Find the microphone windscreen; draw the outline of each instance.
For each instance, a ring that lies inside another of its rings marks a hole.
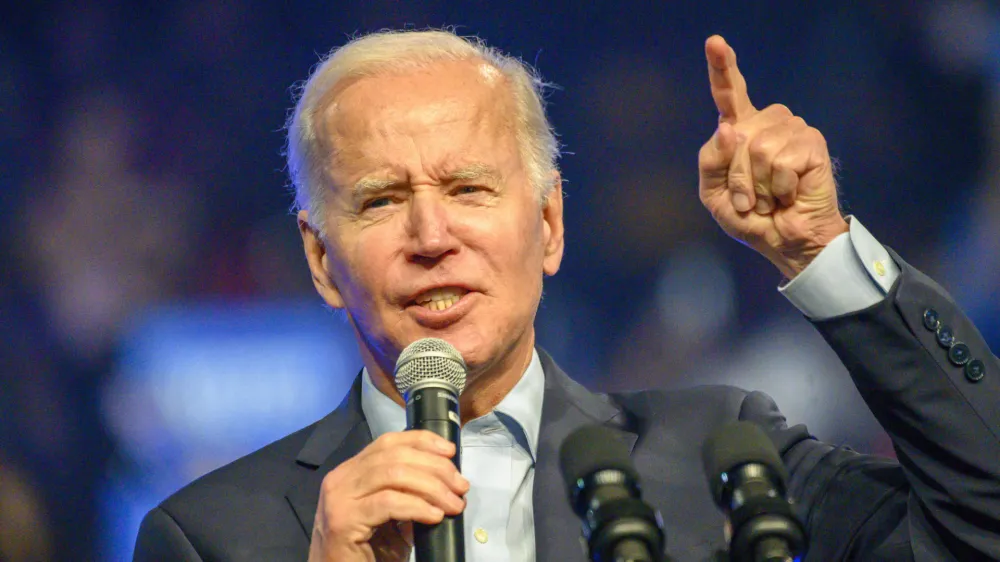
[[[782,479],[780,485],[784,487],[787,477],[787,471],[773,443],[766,433],[756,424],[746,421],[738,421],[721,426],[710,434],[703,444],[702,453],[703,466],[716,502],[721,503],[722,486],[718,483],[722,481],[722,474],[732,471],[745,464],[754,463],[766,466]]]
[[[457,394],[463,392],[466,382],[467,370],[464,360],[456,348],[446,341],[436,338],[423,338],[412,343],[403,350],[397,360],[394,373],[395,386],[400,393],[404,395],[416,384],[429,381],[443,382],[455,387]]]
[[[612,469],[621,471],[637,482],[638,476],[630,458],[629,452],[619,432],[613,429],[598,425],[593,425],[580,428],[567,437],[560,447],[560,467],[564,480],[571,489],[578,480],[600,470]]]

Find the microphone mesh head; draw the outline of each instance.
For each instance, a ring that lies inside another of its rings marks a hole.
[[[417,384],[430,381],[443,382],[455,387],[459,395],[465,388],[467,368],[461,355],[455,347],[443,340],[436,338],[424,338],[410,344],[402,352],[397,361],[394,374],[395,384],[400,393],[404,395]]]
[[[619,431],[599,425],[588,425],[574,431],[561,444],[559,452],[559,461],[564,480],[572,490],[578,480],[600,470],[615,470],[625,473],[634,480],[638,480],[638,474],[633,465],[628,447],[623,441]]]
[[[703,443],[702,454],[702,461],[712,494],[717,504],[722,503],[724,490],[723,483],[723,474],[737,469],[741,466],[750,463],[761,464],[772,470],[780,479],[779,485],[783,488],[788,479],[787,470],[772,440],[760,426],[748,421],[736,421],[724,425],[714,430]]]

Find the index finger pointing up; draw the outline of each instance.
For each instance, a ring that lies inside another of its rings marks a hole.
[[[705,49],[712,95],[720,115],[720,120],[732,124],[756,112],[748,96],[746,82],[737,65],[735,52],[720,35],[715,35],[706,40]]]

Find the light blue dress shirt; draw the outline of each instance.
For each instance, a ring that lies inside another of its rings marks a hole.
[[[465,424],[461,431],[462,449],[462,473],[471,483],[464,515],[467,562],[535,562],[535,544],[532,496],[534,470],[544,391],[544,376],[538,355],[536,351],[523,377],[492,412]],[[898,267],[881,244],[855,219],[849,217],[850,231],[837,237],[794,279],[779,287],[779,291],[805,315],[814,320],[823,320],[862,310],[881,302],[900,274]],[[405,410],[379,391],[364,369],[362,385],[362,408],[374,439],[385,433],[405,430]]]
[[[887,251],[856,218],[848,217],[850,231],[837,237],[798,275],[778,290],[805,315],[812,320],[825,320],[859,311],[881,302],[900,275],[900,270]]]
[[[534,470],[544,391],[544,376],[537,352],[533,351],[532,359],[524,375],[491,413],[465,423],[461,431],[461,470],[470,483],[464,515],[466,562],[533,562],[535,558],[534,526],[532,497]],[[373,384],[368,373],[364,369],[362,385],[362,408],[374,439],[388,432],[404,431],[406,425],[405,409],[380,392]]]

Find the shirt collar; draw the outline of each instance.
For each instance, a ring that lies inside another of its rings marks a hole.
[[[544,394],[544,374],[538,353],[533,349],[531,361],[523,376],[505,397],[501,401],[494,410],[516,438],[520,430],[533,460],[537,460],[536,452],[541,422],[542,409]]]
[[[405,409],[375,387],[366,368],[362,372],[362,379],[361,400],[362,410],[367,421],[372,434],[372,438],[376,439],[386,433],[403,431],[406,427],[406,418]]]
[[[536,455],[538,438],[540,431],[542,407],[544,395],[544,374],[538,353],[533,349],[531,362],[521,378],[493,411],[520,443],[525,444],[533,459],[537,459]],[[406,410],[376,388],[366,368],[362,370],[362,409],[374,439],[388,432],[396,432],[406,430]]]

